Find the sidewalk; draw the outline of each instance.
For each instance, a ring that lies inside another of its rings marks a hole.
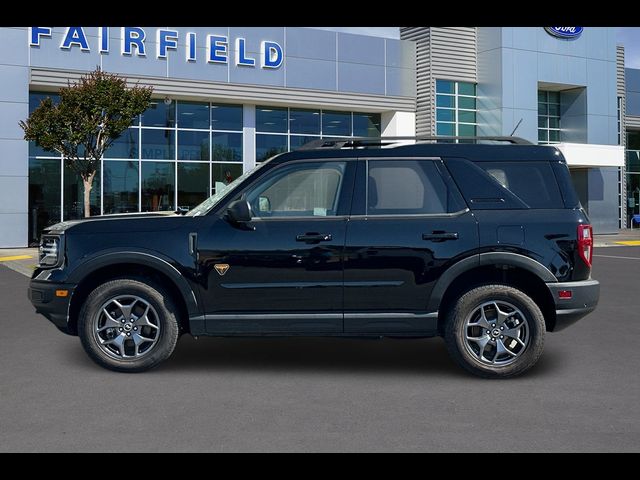
[[[38,248],[13,248],[11,249],[0,249],[0,265],[4,265],[26,276],[30,277],[37,263],[38,253]],[[594,236],[594,246],[599,247],[632,246],[640,246],[640,229],[632,230],[621,230],[616,234],[603,234]]]
[[[26,276],[31,277],[38,260],[38,248],[13,248],[9,249],[0,249],[0,265],[5,265],[9,268],[18,272]]]
[[[627,246],[640,246],[640,227],[632,230],[626,229],[621,230],[616,234],[598,234],[594,235],[594,245],[598,247]]]

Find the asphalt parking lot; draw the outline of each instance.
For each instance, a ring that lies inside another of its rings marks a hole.
[[[128,451],[484,451],[640,451],[640,247],[634,247],[597,248],[593,276],[602,282],[600,308],[572,328],[547,336],[545,352],[537,366],[523,377],[505,381],[490,381],[473,378],[451,363],[441,340],[242,339],[182,338],[172,358],[158,369],[144,374],[118,374],[101,369],[87,358],[77,338],[62,335],[42,317],[36,315],[26,297],[28,278],[0,264],[0,451],[78,451],[101,452]]]

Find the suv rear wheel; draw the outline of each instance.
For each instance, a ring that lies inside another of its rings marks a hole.
[[[121,278],[111,280],[99,286],[89,294],[80,311],[78,325],[78,333],[83,346],[90,357],[101,366],[113,370],[127,372],[140,372],[154,367],[170,356],[174,349],[179,335],[179,328],[177,318],[177,310],[169,294],[159,285],[146,278]]]
[[[451,356],[465,369],[479,376],[487,378],[502,378],[516,376],[531,368],[537,361],[543,351],[545,328],[544,318],[539,308],[533,300],[520,290],[504,285],[485,285],[473,289],[462,295],[448,312],[445,329],[445,340]]]

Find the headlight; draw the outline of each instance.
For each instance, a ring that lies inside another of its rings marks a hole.
[[[57,266],[59,262],[60,250],[60,237],[56,236],[42,236],[39,249],[39,265],[42,267],[50,267]]]

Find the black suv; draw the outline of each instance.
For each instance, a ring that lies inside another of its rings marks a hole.
[[[28,295],[38,311],[66,333],[78,336],[90,357],[105,368],[130,372],[147,370],[170,356],[181,334],[221,336],[319,336],[421,338],[442,335],[453,358],[467,370],[484,377],[512,377],[533,366],[541,354],[546,331],[559,331],[595,309],[599,295],[599,283],[591,279],[592,229],[573,188],[568,168],[560,150],[511,138],[467,139],[465,144],[423,138],[409,144],[386,139],[320,140],[293,152],[278,155],[240,177],[185,215],[147,214],[106,216],[80,221],[67,221],[48,228],[41,238],[40,263],[32,278]]]

